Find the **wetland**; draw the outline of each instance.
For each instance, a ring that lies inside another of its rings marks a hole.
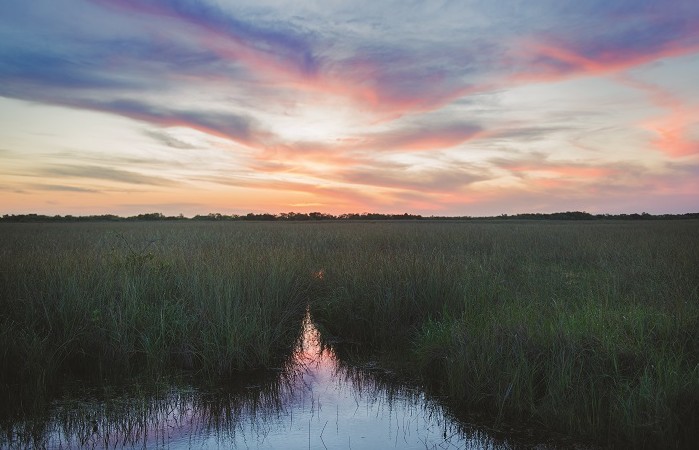
[[[556,221],[297,223],[148,223],[0,224],[0,378],[2,446],[70,447],[155,446],[174,448],[229,446],[319,448],[425,447],[490,448],[579,443],[654,448],[687,448],[696,440],[699,418],[699,221],[657,221],[647,222],[578,222]],[[534,441],[507,432],[511,427],[536,430]]]

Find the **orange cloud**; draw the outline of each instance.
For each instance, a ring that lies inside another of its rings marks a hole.
[[[699,127],[699,106],[687,104],[668,91],[656,85],[648,83],[626,76],[621,76],[617,79],[626,85],[642,91],[647,94],[652,104],[661,109],[667,109],[668,113],[642,122],[641,127],[655,134],[656,138],[652,140],[652,144],[663,153],[671,157],[681,157],[699,154],[699,140],[692,138],[690,132],[693,127]]]
[[[618,172],[613,169],[600,167],[588,166],[543,165],[541,166],[517,165],[503,165],[502,167],[512,172],[521,173],[531,175],[539,173],[558,178],[568,178],[591,179],[596,179],[613,175]]]

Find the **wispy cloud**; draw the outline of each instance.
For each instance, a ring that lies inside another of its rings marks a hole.
[[[253,146],[259,145],[259,141],[268,137],[270,133],[260,130],[252,118],[231,113],[224,113],[178,110],[171,110],[166,107],[160,107],[136,101],[126,100],[119,100],[110,102],[95,102],[91,104],[94,109],[114,113],[142,121],[167,127],[181,126],[186,127],[212,135],[229,139]]]
[[[692,129],[699,129],[699,103],[693,104],[686,102],[659,86],[639,80],[627,75],[619,78],[621,82],[645,93],[649,98],[652,104],[664,111],[665,114],[650,119],[641,124],[644,128],[654,133],[655,137],[652,142],[657,149],[671,157],[681,157],[699,154],[699,135],[691,135]]]
[[[46,184],[31,184],[27,185],[27,189],[43,191],[69,192],[84,193],[97,193],[101,192],[100,190],[87,188],[83,187],[66,185]]]
[[[186,142],[176,138],[164,132],[156,130],[146,130],[145,133],[148,136],[152,138],[156,141],[161,143],[169,147],[177,149],[191,150],[198,148],[194,145]]]
[[[318,62],[308,39],[298,30],[276,24],[266,27],[258,26],[255,22],[235,17],[227,13],[217,6],[203,2],[176,0],[153,0],[146,2],[130,0],[91,0],[92,2],[134,14],[143,14],[159,20],[172,20],[194,27],[198,32],[203,33],[204,43],[209,42],[215,50],[254,65],[258,64],[264,67],[280,65],[295,67],[300,75],[311,76],[317,70]],[[227,45],[219,47],[213,40],[218,37],[224,38]]]
[[[431,192],[441,194],[452,191],[457,191],[466,186],[477,181],[488,179],[488,172],[482,168],[466,166],[462,167],[456,166],[438,168],[416,169],[406,165],[395,165],[384,164],[380,167],[359,167],[353,168],[339,175],[340,179],[350,183],[419,192]]]
[[[136,185],[165,186],[171,186],[178,183],[174,180],[157,176],[147,175],[132,171],[101,166],[91,165],[53,165],[44,167],[39,170],[40,175],[56,178],[79,178],[103,180]]]
[[[437,150],[452,147],[478,137],[483,131],[480,126],[470,123],[448,123],[433,125],[421,125],[396,129],[368,135],[359,138],[349,146],[368,150],[411,151]]]
[[[670,71],[692,79],[699,71],[699,8],[694,2],[676,1],[661,6],[650,0],[611,2],[422,2],[397,4],[364,0],[349,4],[312,2],[181,0],[63,0],[58,8],[53,0],[6,3],[0,20],[0,116],[0,140],[13,151],[0,156],[13,164],[0,175],[2,185],[26,183],[26,176],[48,178],[22,190],[73,193],[84,199],[113,183],[136,186],[149,196],[132,204],[171,204],[172,198],[157,200],[152,192],[184,193],[186,189],[201,189],[201,201],[227,205],[219,188],[244,205],[243,196],[259,195],[270,206],[301,205],[358,210],[406,208],[417,211],[464,213],[497,207],[516,209],[518,199],[541,208],[553,208],[571,198],[581,206],[594,205],[595,197],[616,196],[609,204],[620,205],[635,191],[648,193],[651,186],[683,196],[694,187],[689,176],[669,163],[693,165],[699,154],[699,100],[687,82],[679,89]],[[112,133],[86,123],[79,134],[62,132],[61,108],[115,118]],[[2,98],[30,102],[19,119],[17,102],[2,102]],[[671,67],[663,72],[638,72],[653,66]]]

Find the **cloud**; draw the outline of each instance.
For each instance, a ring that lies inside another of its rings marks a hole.
[[[376,203],[376,195],[358,186],[336,181],[328,181],[308,178],[302,179],[276,179],[232,174],[234,175],[201,177],[196,180],[239,188],[253,189],[259,193],[265,192],[283,192],[285,196],[291,193],[304,194],[310,194],[314,200],[310,203],[323,203],[340,209],[347,208],[342,212],[359,210],[366,205],[370,205]]]
[[[573,75],[607,73],[666,57],[699,49],[696,8],[673,8],[658,12],[647,5],[614,7],[602,5],[568,7],[533,5],[529,14],[540,19],[524,26],[506,5],[480,11],[472,7],[442,7],[431,20],[444,27],[419,40],[412,28],[398,25],[406,18],[417,19],[423,12],[385,11],[386,7],[374,7],[377,23],[368,40],[354,25],[362,19],[360,11],[342,11],[357,19],[339,20],[334,28],[317,21],[333,19],[331,11],[320,17],[275,19],[283,13],[271,7],[224,6],[204,1],[178,0],[91,0],[85,14],[99,23],[116,16],[123,25],[120,36],[87,36],[87,25],[69,31],[41,16],[48,33],[57,33],[58,46],[37,45],[37,40],[15,32],[13,45],[0,45],[0,78],[10,81],[0,91],[17,98],[26,98],[37,85],[78,91],[93,90],[119,92],[118,101],[125,101],[140,92],[171,94],[196,89],[210,97],[221,83],[244,84],[249,94],[273,103],[274,94],[266,91],[305,93],[314,96],[336,96],[354,101],[354,106],[389,119],[436,109],[474,93],[491,92],[517,82],[545,81]],[[476,31],[468,20],[468,16],[504,17]],[[605,30],[600,34],[586,33],[586,26]],[[81,2],[68,3],[66,15]]]
[[[490,143],[501,143],[506,144],[519,143],[517,144],[551,140],[552,137],[581,130],[579,126],[572,125],[544,126],[520,126],[506,124],[483,134],[482,138]],[[569,114],[577,119],[586,114],[582,111],[571,112],[559,112],[555,114],[551,114],[550,121],[560,123],[568,119]]]
[[[677,56],[699,54],[699,8],[692,2],[595,1],[566,4],[551,0],[536,2],[421,2],[406,4],[366,1],[350,4],[306,2],[187,0],[64,0],[58,8],[53,1],[9,2],[0,21],[0,96],[114,115],[142,122],[141,126],[118,120],[102,120],[124,127],[124,155],[103,155],[88,148],[101,143],[97,126],[81,136],[56,133],[52,140],[35,134],[50,112],[26,110],[22,119],[14,119],[12,104],[0,113],[15,121],[0,129],[0,138],[18,149],[9,156],[17,167],[37,167],[34,176],[95,179],[138,185],[175,186],[184,177],[281,197],[290,204],[342,204],[364,210],[374,207],[468,208],[510,191],[515,199],[522,189],[539,194],[582,198],[590,193],[626,196],[625,188],[643,190],[650,178],[670,190],[672,178],[661,178],[660,171],[680,175],[662,164],[670,160],[688,163],[699,153],[699,107],[657,74],[642,80],[629,76],[631,69],[666,64],[679,71],[698,62]],[[208,138],[199,152],[171,152],[196,148],[173,127],[186,127],[233,143]],[[45,190],[92,189],[71,179],[66,182],[45,182]],[[29,160],[40,151],[62,159],[63,165],[41,166]],[[574,89],[596,90],[589,100]],[[580,152],[580,138],[596,144]],[[688,182],[676,181],[677,190],[687,191]],[[185,161],[203,161],[193,171]],[[142,150],[150,153],[142,158],[129,156]]]
[[[667,48],[647,49],[642,53],[625,53],[624,48],[610,48],[598,54],[586,55],[576,48],[570,48],[563,46],[554,39],[550,38],[545,40],[527,42],[519,51],[529,55],[529,60],[521,66],[520,70],[506,81],[514,83],[545,81],[552,81],[572,76],[593,76],[604,75],[619,72],[664,58],[680,56],[689,53],[693,53],[699,50],[699,43],[689,46],[671,46],[669,43]]]
[[[21,96],[27,87],[39,85],[62,89],[76,89],[80,90],[109,88],[114,89],[122,89],[138,87],[140,83],[129,81],[91,66],[92,61],[55,53],[49,50],[41,52],[36,50],[23,48],[19,50],[0,48],[0,75],[4,81],[4,86],[0,88],[0,94],[15,96]]]
[[[690,156],[699,154],[699,137],[692,136],[691,131],[699,129],[699,104],[695,105],[686,102],[659,86],[626,75],[618,77],[619,81],[628,86],[639,90],[647,95],[653,105],[666,111],[666,114],[654,117],[640,124],[643,128],[653,133],[655,137],[651,141],[656,148],[666,155],[673,158]]]
[[[252,21],[234,17],[218,7],[201,1],[171,0],[151,0],[146,2],[130,0],[90,0],[94,3],[122,10],[127,12],[152,16],[160,20],[169,18],[195,27],[206,35],[225,37],[228,51],[250,63],[265,62],[271,65],[276,61],[296,68],[300,74],[311,76],[317,69],[318,61],[308,40],[301,31],[274,24],[278,27],[263,27]]]
[[[231,113],[222,113],[175,110],[130,100],[116,100],[108,102],[84,102],[85,106],[89,105],[98,110],[114,113],[134,119],[166,127],[181,126],[186,127],[216,136],[234,140],[249,145],[257,145],[260,138],[266,134],[255,129],[255,122],[252,118]]]
[[[615,2],[604,5],[594,2],[571,6],[555,5],[552,12],[561,16],[565,21],[547,31],[532,32],[513,41],[514,47],[508,54],[508,62],[515,63],[516,70],[509,82],[548,81],[571,76],[594,76],[618,72],[665,58],[675,57],[699,51],[699,9],[686,2],[678,2],[660,8],[655,2],[643,1],[639,2]]]
[[[339,178],[346,182],[374,187],[390,188],[409,191],[437,193],[443,193],[453,191],[458,191],[472,183],[488,179],[489,175],[488,171],[478,167],[463,165],[461,167],[454,165],[442,168],[417,169],[407,165],[395,164],[391,165],[386,163],[372,167],[356,167],[339,173]]]
[[[452,147],[478,137],[483,130],[480,126],[470,123],[448,123],[432,125],[427,124],[405,127],[363,136],[352,146],[359,148],[370,150],[414,151],[437,150]]]
[[[296,207],[300,207],[304,208],[311,207],[318,207],[327,206],[323,203],[315,202],[308,202],[304,203],[295,203],[289,204],[289,206]]]
[[[146,211],[163,212],[172,213],[172,211],[183,211],[201,208],[201,204],[186,202],[164,202],[160,203],[122,203],[115,206],[124,209],[142,211],[140,212]]]
[[[136,185],[165,186],[172,186],[177,184],[174,180],[161,177],[146,175],[132,171],[102,166],[92,165],[53,165],[51,166],[46,166],[40,169],[40,175],[55,178],[82,178],[103,180]]]
[[[248,146],[255,147],[262,146],[266,140],[272,139],[273,135],[269,132],[261,129],[257,121],[250,117],[229,112],[217,112],[186,110],[177,110],[130,99],[118,100],[102,100],[57,98],[51,102],[67,106],[115,114],[132,119],[164,127],[185,127],[218,137],[235,141]]]
[[[515,157],[503,157],[491,158],[487,161],[492,165],[493,170],[501,170],[508,176],[520,180],[522,186],[527,186],[532,189],[548,189],[555,188],[560,189],[566,186],[574,186],[578,189],[596,185],[624,185],[638,187],[644,181],[658,174],[659,168],[652,169],[645,167],[639,162],[599,160],[590,159],[586,160],[554,159],[548,154],[539,152],[521,154]]]
[[[66,192],[87,193],[97,193],[101,192],[100,190],[82,187],[66,185],[48,184],[31,184],[26,187],[31,190],[50,191]]]
[[[157,130],[147,130],[143,132],[145,134],[155,140],[155,141],[172,148],[179,149],[189,150],[198,148],[196,146],[176,138],[172,136],[167,133]]]
[[[429,120],[422,124],[411,124],[394,127],[378,132],[358,134],[346,139],[337,139],[332,142],[288,142],[278,141],[266,147],[255,158],[257,162],[252,166],[256,169],[265,172],[284,172],[293,171],[299,168],[299,162],[311,161],[315,164],[324,164],[340,168],[357,165],[362,162],[371,163],[371,155],[378,153],[397,153],[429,151],[434,152],[453,147],[484,136],[480,127],[472,123],[442,123],[432,124]]]

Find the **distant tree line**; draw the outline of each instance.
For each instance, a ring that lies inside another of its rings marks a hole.
[[[177,216],[167,216],[161,213],[147,213],[124,217],[111,214],[82,216],[65,215],[17,214],[6,214],[0,217],[0,222],[109,222],[138,221],[322,221],[333,220],[337,221],[396,220],[640,220],[699,219],[699,213],[671,214],[653,215],[645,212],[629,214],[594,214],[578,211],[568,211],[570,212],[505,214],[497,216],[476,217],[468,216],[426,216],[412,214],[350,213],[335,215],[318,212],[302,213],[292,212],[276,214],[264,213],[257,214],[249,213],[245,215],[212,213],[187,218],[181,214]]]

